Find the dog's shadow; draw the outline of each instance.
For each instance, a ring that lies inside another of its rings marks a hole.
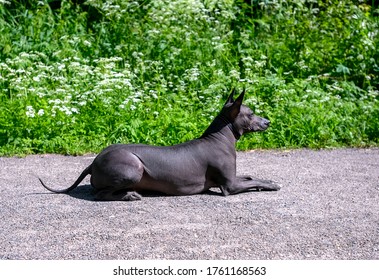
[[[46,195],[67,195],[77,199],[85,200],[90,201],[96,201],[95,194],[93,187],[91,185],[87,184],[88,185],[81,185],[76,188],[73,190],[67,193],[59,193],[49,192],[48,190],[39,192],[35,192],[31,194]]]
[[[96,200],[96,195],[95,190],[91,185],[87,184],[85,185],[81,185],[71,191],[67,193],[55,193],[47,191],[48,192],[38,192],[32,194],[57,195],[67,195],[76,199],[84,200],[89,201],[101,201],[97,199]],[[165,194],[160,192],[150,191],[141,191],[143,192],[138,192],[144,197],[166,197],[169,196]],[[208,190],[201,194],[217,196],[222,196],[222,194],[218,189],[216,190]]]
[[[96,201],[95,193],[94,188],[89,184],[85,184],[87,185],[81,185],[76,188],[73,190],[65,194],[74,198],[83,200],[92,201]]]

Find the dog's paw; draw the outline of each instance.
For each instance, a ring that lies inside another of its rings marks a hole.
[[[282,186],[272,181],[268,181],[268,182],[265,187],[264,190],[269,191],[278,191],[280,190]]]
[[[251,185],[251,189],[255,189],[259,191],[277,191],[281,189],[281,185],[280,185],[275,182],[271,180],[258,179],[250,176],[242,176],[244,177],[240,177],[240,181],[241,179],[244,184],[248,184]]]
[[[127,193],[122,199],[122,200],[127,201],[134,201],[141,200],[142,198],[142,196],[136,192],[127,192]]]

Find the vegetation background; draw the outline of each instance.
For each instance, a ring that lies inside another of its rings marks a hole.
[[[218,112],[232,87],[247,89],[246,104],[254,108],[255,112],[270,119],[273,125],[265,133],[248,135],[238,142],[238,149],[272,148],[364,146],[379,145],[379,1],[338,0],[234,0],[140,0],[136,1],[118,0],[71,0],[54,1],[0,0],[0,155],[43,153],[79,154],[98,151],[109,144],[119,142],[171,145],[198,137]]]

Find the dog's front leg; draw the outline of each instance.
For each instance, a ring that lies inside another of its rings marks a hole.
[[[235,179],[229,186],[225,185],[220,187],[221,191],[222,191],[223,195],[235,194],[243,192],[252,191],[277,191],[281,188],[278,184],[274,182],[269,180],[265,180],[254,178],[250,176],[239,176],[235,178]]]

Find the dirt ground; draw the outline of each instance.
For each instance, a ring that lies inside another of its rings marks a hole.
[[[225,197],[217,193],[181,197],[151,196],[136,202],[100,202],[94,200],[88,177],[70,195],[49,193],[40,184],[36,176],[41,176],[50,186],[63,188],[71,185],[83,169],[93,160],[93,156],[76,157],[55,155],[39,155],[22,158],[0,158],[0,259],[228,259],[379,259],[379,149],[338,149],[332,150],[251,151],[238,153],[237,170],[239,174],[248,174],[260,178],[273,180],[283,185],[279,192],[251,192]]]

